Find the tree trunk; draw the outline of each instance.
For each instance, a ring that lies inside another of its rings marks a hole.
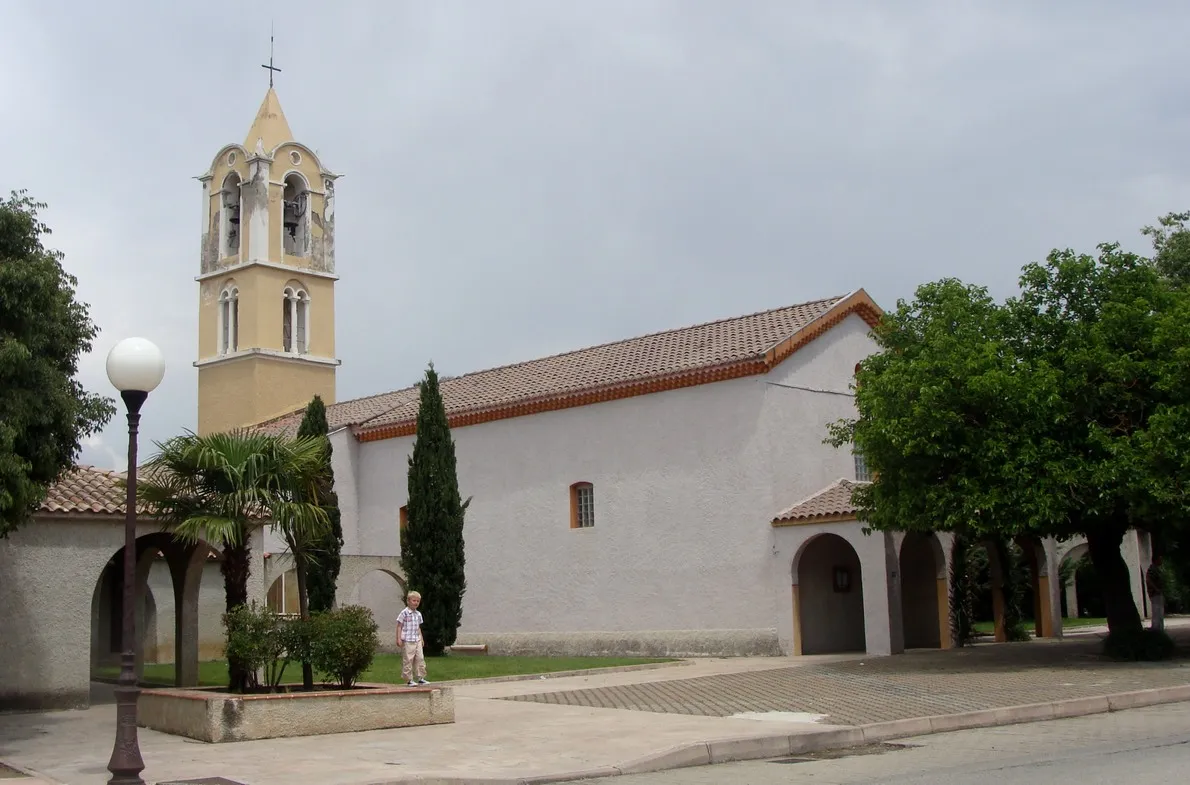
[[[300,552],[294,552],[295,569],[298,585],[299,615],[303,622],[309,622],[309,606],[307,590],[307,559],[305,554]],[[313,672],[311,662],[307,659],[302,660],[303,689],[307,691],[313,691]],[[308,630],[308,626],[303,629]]]
[[[1152,562],[1146,573],[1145,580],[1145,587],[1150,599],[1151,611],[1150,629],[1159,632],[1164,632],[1164,589],[1161,572],[1161,568],[1163,556],[1163,547],[1157,535],[1150,531],[1151,558]]]
[[[1099,529],[1086,532],[1088,551],[1101,583],[1109,630],[1109,634],[1126,633],[1142,633],[1143,624],[1133,596],[1129,571],[1120,550],[1125,530],[1116,528],[1105,530]]]
[[[237,607],[248,603],[248,579],[250,575],[250,550],[245,538],[240,545],[226,545],[223,550],[224,557],[221,569],[224,579],[227,613],[232,611]],[[254,676],[244,662],[228,657],[229,689],[235,692],[245,692],[250,689],[254,680]]]

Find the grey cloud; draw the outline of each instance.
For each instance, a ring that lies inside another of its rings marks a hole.
[[[794,2],[783,0],[408,2],[164,4],[145,0],[97,6],[60,1],[16,5],[0,34],[1,99],[21,120],[0,126],[0,173],[51,204],[47,217],[103,333],[82,374],[92,389],[106,389],[102,358],[117,339],[138,332],[159,341],[171,359],[166,380],[145,412],[145,433],[159,440],[194,424],[199,186],[193,181],[224,142],[241,141],[265,89],[269,19],[276,19],[279,93],[292,129],[344,177],[337,188],[339,393],[344,398],[407,385],[431,358],[443,372],[458,373],[642,333],[864,288],[888,307],[922,281],[953,274],[1009,293],[1021,266],[1059,245],[1086,248],[1108,239],[1144,250],[1138,227],[1190,201],[1190,167],[1183,152],[1188,126],[1180,79],[1190,64],[1182,39],[1190,8],[1179,2]],[[103,442],[122,455],[122,421],[106,430]],[[109,464],[102,449],[88,448],[87,458]]]

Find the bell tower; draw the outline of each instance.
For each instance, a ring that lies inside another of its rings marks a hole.
[[[334,297],[335,272],[334,191],[336,176],[322,165],[314,151],[295,140],[271,83],[243,144],[228,144],[219,151],[205,174],[197,178],[202,186],[202,236],[199,274],[198,409],[199,435],[250,425],[305,406],[316,393],[328,404],[335,402],[335,386]]]

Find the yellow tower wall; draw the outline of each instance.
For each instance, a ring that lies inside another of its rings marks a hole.
[[[251,355],[199,368],[199,435],[221,432],[266,420],[303,407],[318,393],[327,404],[335,401],[335,367],[258,354]]]

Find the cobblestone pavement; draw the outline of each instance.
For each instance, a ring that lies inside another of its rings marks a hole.
[[[1005,645],[982,645],[950,651],[919,651],[900,656],[665,681],[509,696],[502,699],[539,703],[721,717],[753,712],[802,712],[825,715],[824,724],[851,725],[1045,702],[1190,683],[1190,656],[1163,663],[1114,663],[1099,657],[1099,638],[1059,641]],[[1190,645],[1190,629],[1171,630],[1184,652]]]

